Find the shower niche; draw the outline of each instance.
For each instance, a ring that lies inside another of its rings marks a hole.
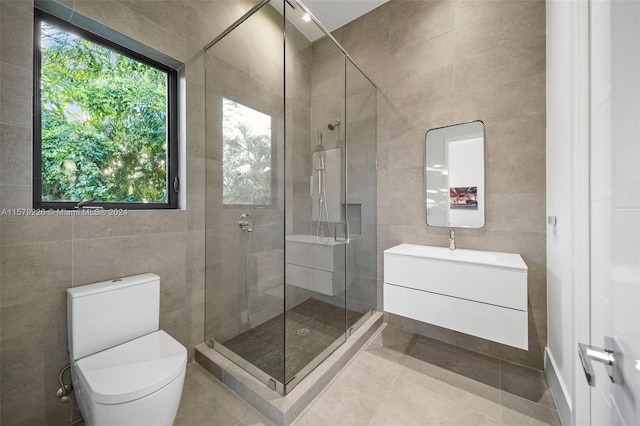
[[[377,305],[376,236],[376,87],[315,19],[307,23],[302,17],[308,12],[300,2],[263,1],[208,45],[201,60],[204,72],[205,142],[205,342],[276,392],[284,395],[348,339],[348,335],[371,316]],[[238,217],[246,212],[254,219],[251,233],[238,228]]]

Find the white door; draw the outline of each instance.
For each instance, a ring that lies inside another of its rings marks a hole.
[[[592,362],[595,380],[590,395],[590,416],[592,425],[640,425],[640,2],[624,0],[599,1],[591,0],[590,5],[590,120],[591,124],[590,147],[590,203],[591,227],[590,258],[591,306],[590,345],[612,351],[615,359],[613,367],[608,369],[601,362]],[[610,381],[609,374],[613,374],[614,382]]]

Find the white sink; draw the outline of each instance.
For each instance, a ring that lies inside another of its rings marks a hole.
[[[524,349],[528,347],[527,283],[527,267],[519,254],[457,249],[406,244],[402,244],[384,251],[384,311]]]
[[[519,254],[484,251],[461,249],[451,250],[445,247],[439,247],[408,244],[401,244],[385,251],[385,253],[396,254],[459,262],[524,270],[528,268]]]

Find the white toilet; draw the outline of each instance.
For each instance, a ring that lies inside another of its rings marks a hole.
[[[159,328],[160,283],[158,275],[149,273],[67,289],[68,323],[68,344],[74,390],[80,410],[88,426],[113,426],[138,425],[168,426],[173,424],[179,407],[185,377],[187,354],[185,347]]]

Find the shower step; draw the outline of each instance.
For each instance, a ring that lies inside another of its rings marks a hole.
[[[310,373],[292,390],[287,395],[283,396],[271,390],[263,383],[215,350],[204,344],[198,345],[195,350],[195,361],[277,426],[289,426],[299,414],[303,411],[371,337],[383,322],[383,313],[375,312],[353,334],[324,361]]]

